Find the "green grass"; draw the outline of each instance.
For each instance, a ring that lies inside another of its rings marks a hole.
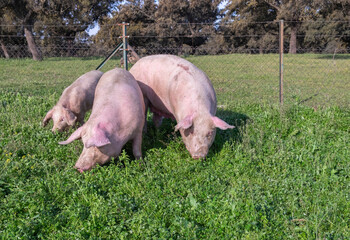
[[[275,54],[254,55],[242,54],[233,54],[235,55],[190,57],[189,60],[205,71],[213,81],[219,96],[219,102],[223,103],[232,101],[245,103],[249,102],[274,104],[279,102],[279,55]],[[333,60],[333,55],[311,54],[300,54],[294,55],[284,54],[284,99],[285,103],[290,104],[296,102],[302,102],[308,106],[317,107],[340,105],[350,107],[350,55],[336,55]]]
[[[0,239],[239,239],[350,239],[350,186],[349,169],[350,115],[349,100],[339,96],[348,96],[349,59],[336,59],[337,71],[327,80],[324,76],[327,69],[315,69],[306,74],[299,71],[311,60],[313,64],[334,61],[325,55],[287,56],[285,62],[286,77],[300,86],[306,83],[297,79],[308,75],[309,89],[294,90],[293,95],[287,95],[285,107],[278,107],[278,72],[277,55],[227,55],[229,56],[192,57],[188,58],[208,73],[217,91],[220,107],[217,115],[238,127],[234,130],[219,131],[206,161],[192,160],[179,135],[173,131],[175,123],[167,119],[158,131],[149,121],[149,132],[144,136],[143,149],[144,158],[141,163],[133,159],[129,143],[118,160],[107,166],[99,167],[80,175],[73,167],[82,150],[82,143],[77,141],[65,147],[57,144],[72,132],[54,135],[40,124],[47,111],[56,103],[63,89],[80,75],[95,68],[103,59],[47,59],[42,62],[35,62],[31,60],[0,60]],[[322,88],[323,96],[335,96],[321,102],[318,95],[308,101],[304,101],[319,86],[333,86]],[[230,61],[245,63],[242,67],[230,65]],[[103,70],[111,68],[118,60],[112,60]],[[294,63],[287,66],[287,60]],[[338,82],[344,87],[338,89]]]

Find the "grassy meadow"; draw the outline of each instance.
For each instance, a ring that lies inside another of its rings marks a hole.
[[[132,157],[131,145],[127,144],[119,158],[114,160],[108,165],[80,174],[73,167],[81,152],[83,146],[79,140],[64,147],[58,144],[73,132],[52,134],[49,127],[43,128],[40,123],[48,110],[56,103],[64,88],[85,72],[95,69],[103,58],[50,58],[38,63],[29,59],[11,60],[0,59],[0,239],[350,239],[350,225],[350,56],[343,54],[341,58],[325,55],[286,55],[284,60],[285,80],[285,104],[281,107],[278,103],[278,55],[236,55],[187,57],[211,77],[219,101],[217,115],[229,123],[235,125],[235,129],[224,131],[218,130],[215,141],[206,160],[192,160],[178,133],[174,133],[175,122],[166,119],[160,129],[155,129],[149,118],[149,130],[143,139],[143,160],[139,162]],[[113,58],[101,70],[106,71],[114,67],[119,61]]]

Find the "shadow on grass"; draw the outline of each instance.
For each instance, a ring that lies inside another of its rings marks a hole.
[[[233,111],[228,110],[224,110],[218,109],[217,112],[216,116],[217,116],[229,124],[235,126],[235,128],[231,129],[223,130],[217,129],[215,140],[208,155],[209,157],[212,155],[217,153],[221,151],[223,147],[226,142],[241,142],[242,140],[242,131],[241,129],[246,125],[250,118],[246,115],[242,113],[238,113]]]
[[[349,60],[350,58],[350,54],[335,54],[337,55],[329,54],[323,54],[321,55],[317,55],[316,59],[320,59],[333,60],[331,59],[338,60]]]
[[[152,116],[149,115],[147,121],[147,133],[143,133],[142,152],[142,157],[146,156],[147,151],[154,149],[166,149],[171,142],[179,138],[182,140],[179,132],[174,131],[176,123],[177,122],[170,119],[163,119],[162,125],[157,129],[152,121]],[[223,130],[217,129],[216,136],[214,142],[209,151],[208,156],[209,158],[221,151],[226,142],[242,142],[242,129],[250,119],[247,115],[227,110],[222,110],[218,109],[216,116],[217,116],[231,125],[235,125],[234,129]],[[139,164],[143,163],[143,160],[135,160],[132,150],[132,143],[130,140],[123,148],[128,156],[130,157],[130,161],[140,161]],[[118,165],[119,167],[124,168],[126,163],[117,157],[111,159],[113,160],[103,165],[104,166],[108,166],[112,164]]]
[[[217,116],[231,125],[235,125],[234,129],[223,130],[217,129],[215,140],[209,151],[209,157],[213,154],[220,152],[224,145],[227,141],[234,142],[242,142],[241,128],[246,124],[249,119],[248,115],[227,110],[217,110]],[[181,137],[180,133],[174,131],[176,122],[170,119],[163,119],[162,125],[157,129],[154,125],[150,117],[148,117],[147,126],[147,133],[143,134],[142,152],[144,157],[147,151],[151,149],[163,149],[167,148],[170,142],[176,139]],[[130,142],[125,148],[129,156],[133,156]]]
[[[153,118],[148,117],[147,126],[147,131],[143,136],[143,150],[147,151],[149,149],[156,148],[160,148],[164,149],[168,146],[170,142],[174,140],[178,137],[181,137],[180,133],[174,131],[176,123],[176,122],[170,119],[164,118],[162,124],[159,128],[156,128],[152,120],[151,119]]]

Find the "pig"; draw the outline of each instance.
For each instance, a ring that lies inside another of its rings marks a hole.
[[[78,160],[75,165],[76,169],[81,172],[92,169],[97,164],[103,165],[109,161],[111,157],[117,157],[120,153],[122,148],[129,140],[133,141],[132,145],[134,157],[139,160],[142,156],[141,150],[142,138],[142,133],[144,122],[145,108],[142,93],[135,79],[128,71],[116,68],[105,73],[101,78],[95,90],[95,97],[91,114],[87,122],[79,128],[65,141],[58,143],[63,145],[68,144],[77,139],[82,139],[84,146],[83,150]]]
[[[52,118],[53,122],[53,127],[51,131],[53,132],[57,131],[61,132],[66,130],[70,127],[75,126],[78,121],[81,125],[84,123],[84,119],[86,112],[92,108],[94,97],[95,89],[98,82],[103,73],[97,70],[92,71],[88,72],[81,76],[69,86],[64,90],[60,98],[55,106],[49,111],[47,113],[43,121],[44,128]]]
[[[144,98],[146,109],[150,108],[153,113],[153,121],[156,127],[160,127],[163,117],[175,119],[176,121],[175,131],[179,130],[186,147],[193,159],[202,159],[206,157],[216,135],[216,127],[224,130],[234,128],[226,122],[215,116],[217,107],[216,93],[211,82],[204,72],[188,61],[177,56],[171,55],[154,55],[142,58],[129,70],[138,82],[141,88]]]

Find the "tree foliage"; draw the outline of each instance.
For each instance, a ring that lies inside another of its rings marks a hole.
[[[105,17],[100,21],[101,29],[94,39],[97,44],[101,45],[105,44],[110,47],[116,44],[121,33],[121,28],[115,24],[125,22],[130,23],[130,27],[128,27],[128,34],[130,37],[130,44],[143,48],[143,47],[154,48],[164,46],[168,46],[167,52],[174,53],[182,52],[188,45],[188,51],[194,53],[195,48],[205,43],[207,39],[207,35],[214,34],[214,29],[212,23],[217,20],[219,13],[218,5],[222,1],[202,0],[190,0],[185,1],[179,0],[162,0],[157,3],[153,0],[131,0],[120,6],[117,10],[112,13],[112,17]]]
[[[112,5],[117,3],[120,0],[94,0],[90,1],[82,0],[43,0],[39,1],[25,0],[6,0],[0,4],[0,8],[6,13],[7,23],[10,23],[23,26],[23,28],[18,30],[20,34],[25,35],[30,52],[35,60],[42,60],[41,53],[36,43],[37,39],[41,41],[40,45],[45,51],[45,46],[58,44],[67,44],[68,48],[72,46],[76,37],[90,26],[101,17],[109,13]]]
[[[256,33],[263,36],[260,41],[254,41],[247,44],[249,46],[255,45],[264,48],[266,44],[266,34],[271,33],[266,27],[264,24],[254,24],[257,22],[261,23],[269,21],[282,20],[288,22],[288,28],[290,35],[290,40],[289,53],[296,53],[297,49],[297,33],[302,22],[310,19],[315,12],[314,8],[312,6],[312,1],[308,0],[304,1],[288,0],[257,0],[253,1],[239,0],[231,0],[227,6],[228,14],[225,18],[235,20],[233,26],[233,30],[239,32],[242,28],[242,24],[244,29],[252,29]],[[257,30],[255,26],[259,26]],[[251,37],[248,41],[252,41]]]
[[[305,35],[304,42],[303,40],[304,47],[313,51],[317,51],[317,48],[321,48],[330,53],[340,52],[344,53],[349,51],[350,45],[350,30],[349,26],[350,18],[350,1],[320,1],[320,9],[318,13],[319,17],[316,22],[311,22],[308,24],[304,24],[302,29]]]
[[[98,48],[108,47],[109,48],[113,48],[121,41],[119,37],[122,35],[122,29],[119,24],[124,23],[129,23],[127,35],[130,36],[130,44],[134,46],[144,46],[155,42],[152,36],[156,36],[156,33],[151,25],[155,23],[155,13],[157,6],[154,0],[132,0],[127,2],[124,4],[119,6],[118,9],[112,12],[112,17],[108,16],[103,17],[99,20],[99,24],[101,27],[99,31],[93,38],[93,40],[96,44]],[[146,36],[140,39],[139,36]]]
[[[230,0],[226,8],[227,13],[225,17],[225,22],[232,22],[231,33],[237,35],[251,35],[252,31],[254,36],[246,38],[239,46],[269,49],[269,45],[277,46],[276,42],[269,36],[278,34],[276,26],[271,28],[266,26],[266,22],[271,21],[285,20],[287,40],[289,44],[289,53],[297,53],[298,45],[303,48],[310,47],[315,51],[315,44],[320,44],[318,47],[324,46],[327,39],[334,48],[334,41],[338,42],[337,45],[343,48],[349,48],[349,39],[344,38],[336,40],[327,38],[316,40],[316,36],[322,34],[334,37],[333,36],[349,31],[349,28],[344,21],[348,21],[349,13],[349,2],[344,0],[336,1],[318,0],[314,1],[308,0],[304,1],[288,0],[256,0],[252,1],[242,0]],[[256,35],[259,39],[254,39]],[[344,37],[349,34],[343,34]]]
[[[314,52],[341,53],[350,51],[350,2],[346,0],[308,0],[304,1],[288,0],[148,0],[42,0],[38,1],[26,0],[1,0],[0,5],[0,42],[2,55],[6,57],[16,56],[19,51],[27,51],[27,55],[31,54],[36,59],[41,60],[41,52],[46,56],[52,56],[62,55],[62,49],[66,50],[63,55],[69,56],[80,55],[79,50],[87,53],[102,50],[102,54],[114,47],[120,42],[121,28],[119,24],[124,22],[129,23],[128,30],[129,42],[141,54],[167,53],[178,54],[219,54],[237,52],[259,53],[274,52],[278,51],[278,20],[285,20],[285,41],[290,47],[285,49],[290,53],[309,51]],[[98,33],[91,37],[86,32],[97,23],[100,27]],[[28,51],[20,48],[25,42],[29,45]],[[27,39],[12,37],[8,36],[25,36]],[[94,49],[91,48],[93,42]]]

